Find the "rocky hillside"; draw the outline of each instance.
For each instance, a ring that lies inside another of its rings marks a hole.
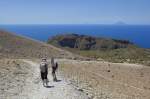
[[[16,35],[5,31],[0,30],[0,58],[29,58],[33,57],[38,58],[45,56],[49,57],[53,56],[57,57],[61,57],[72,58],[76,56],[74,55],[72,55],[72,53],[65,51],[61,49],[55,47],[51,45],[45,44],[45,43],[30,39],[25,37],[19,36]]]
[[[126,40],[109,39],[97,37],[87,36],[87,35],[69,34],[64,34],[62,35],[57,35],[53,37],[48,40],[48,43],[51,44],[55,45],[55,46],[63,48],[78,54],[84,56],[96,59],[102,59],[113,62],[127,62],[136,63],[140,63],[148,65],[150,64],[150,51],[149,49],[145,49],[137,47],[137,46],[130,42]]]
[[[49,39],[48,42],[49,43],[51,43],[62,47],[66,47],[82,50],[109,50],[113,49],[126,48],[129,46],[133,46],[133,44],[131,42],[124,40],[107,39],[103,38],[98,38],[85,35],[71,34],[65,34],[63,35],[58,35],[54,37]]]

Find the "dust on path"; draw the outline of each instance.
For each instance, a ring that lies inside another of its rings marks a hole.
[[[75,90],[75,88],[67,82],[63,80],[62,79],[60,75],[58,76],[59,82],[54,82],[52,81],[52,77],[49,71],[48,79],[50,80],[49,84],[48,88],[44,87],[43,87],[40,77],[39,64],[29,60],[22,60],[27,63],[31,66],[31,70],[32,76],[28,78],[27,77],[26,83],[28,83],[24,86],[24,90],[18,95],[11,98],[12,99],[88,99],[87,95],[86,95],[83,93],[79,91]]]

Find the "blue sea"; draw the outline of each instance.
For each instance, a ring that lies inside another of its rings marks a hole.
[[[150,25],[82,25],[84,24],[80,25],[54,25],[50,24],[52,25],[0,25],[0,29],[2,29],[8,31],[13,32],[17,34],[33,38],[34,39],[40,40],[43,41],[47,41],[49,37],[53,36],[57,34],[66,33],[71,33],[84,34],[99,37],[113,38],[118,39],[123,39],[128,40],[134,43],[138,46],[145,48],[150,48]]]

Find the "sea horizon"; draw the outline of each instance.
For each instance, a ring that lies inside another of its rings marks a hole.
[[[144,48],[150,48],[150,44],[147,43],[150,42],[150,25],[142,25],[136,24],[138,25],[128,24],[0,24],[0,29],[2,29],[11,32],[21,35],[29,37],[33,39],[34,39],[46,42],[48,39],[49,38],[55,35],[65,33],[72,33],[88,35],[92,36],[109,38],[125,40],[130,40],[128,41],[132,42],[138,46]]]

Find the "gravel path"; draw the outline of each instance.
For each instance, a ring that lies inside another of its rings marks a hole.
[[[83,93],[75,89],[72,85],[67,82],[61,79],[63,79],[60,75],[58,76],[59,82],[54,82],[52,81],[52,77],[50,73],[49,73],[48,77],[50,82],[49,81],[49,85],[46,89],[46,87],[43,87],[40,77],[39,68],[39,64],[33,62],[29,60],[22,60],[27,63],[31,66],[31,74],[32,76],[28,78],[27,77],[26,84],[24,87],[24,90],[18,95],[11,98],[12,99],[88,99],[88,97]]]

